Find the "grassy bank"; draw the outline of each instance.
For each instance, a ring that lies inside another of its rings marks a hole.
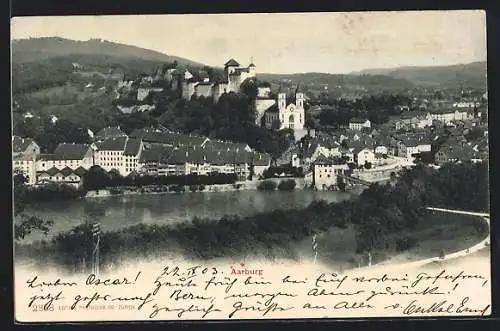
[[[395,234],[387,238],[388,241],[398,242],[403,238],[408,238],[415,243],[410,249],[399,250],[395,247],[386,249],[377,249],[372,252],[372,263],[377,263],[389,260],[395,263],[401,263],[439,256],[441,249],[447,254],[466,249],[481,241],[488,233],[488,225],[477,216],[437,213],[430,212],[422,216],[413,230]],[[350,226],[346,229],[332,228],[318,235],[317,239],[318,245],[318,262],[328,265],[337,270],[347,269],[367,265],[368,261],[367,254],[356,254],[356,236],[355,227]],[[295,245],[294,249],[301,258],[312,259],[311,238],[306,238]]]

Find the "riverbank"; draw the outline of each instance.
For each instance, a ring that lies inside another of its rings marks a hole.
[[[261,183],[268,181],[272,181],[278,186],[281,181],[294,180],[296,184],[295,186],[295,190],[302,190],[307,189],[305,183],[304,178],[270,178],[263,180],[242,181],[232,184],[195,185],[185,185],[181,186],[177,185],[154,185],[142,187],[121,187],[96,190],[91,190],[86,193],[85,198],[100,198],[104,197],[117,196],[161,194],[176,194],[190,192],[226,192],[243,191],[258,190]]]

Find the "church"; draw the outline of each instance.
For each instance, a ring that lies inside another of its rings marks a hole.
[[[287,94],[280,90],[277,97],[277,101],[270,107],[264,111],[264,123],[267,128],[280,130],[285,129],[291,129],[295,131],[299,131],[304,129],[305,121],[305,113],[304,104],[305,98],[304,94],[300,89],[300,83],[293,95],[287,98]],[[260,112],[262,112],[261,108]]]

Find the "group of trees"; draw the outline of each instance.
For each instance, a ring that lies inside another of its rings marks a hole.
[[[303,167],[294,167],[290,164],[292,163],[288,163],[283,165],[275,166],[272,165],[263,172],[263,178],[273,178],[277,177],[282,174],[283,174],[294,177],[304,177]]]
[[[400,114],[401,110],[398,106],[410,105],[411,101],[409,95],[399,94],[388,94],[382,93],[378,94],[367,95],[354,100],[340,99],[334,99],[329,102],[330,107],[322,110],[319,115],[319,123],[324,126],[331,126],[346,125],[353,118],[368,118],[372,123],[379,124],[386,123],[390,116]]]
[[[180,185],[184,186],[199,185],[230,184],[234,184],[237,180],[237,175],[233,173],[229,174],[215,173],[207,175],[188,175],[166,176],[156,176],[132,174],[128,176],[122,176],[117,170],[106,171],[102,168],[98,166],[92,166],[83,178],[83,187],[87,190],[96,190],[114,187],[127,186],[141,187],[153,185]]]
[[[83,196],[85,192],[68,185],[50,185],[42,187],[31,187],[26,185],[27,179],[21,172],[14,172],[13,177],[13,191],[14,213],[14,239],[21,240],[33,231],[40,231],[45,234],[49,232],[53,224],[53,220],[45,220],[37,216],[25,214],[26,207],[33,204],[49,200],[59,200],[77,198]]]
[[[51,118],[47,116],[38,118],[36,117],[14,121],[14,134],[24,137],[31,137],[41,148],[41,153],[52,153],[59,143],[63,142],[72,143],[90,143],[90,137],[87,130],[80,125],[76,125],[72,122],[64,119],[58,119],[55,123],[51,121]]]

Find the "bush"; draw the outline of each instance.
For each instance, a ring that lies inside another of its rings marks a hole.
[[[279,190],[286,191],[292,191],[296,187],[296,183],[295,180],[291,179],[287,180],[284,180],[279,183],[278,188]]]
[[[259,189],[257,190],[274,191],[276,188],[276,184],[274,181],[268,180],[266,180],[259,183],[257,188]]]
[[[110,188],[109,191],[111,195],[117,195],[122,193],[123,192],[119,189],[115,188]]]
[[[198,188],[198,186],[196,185],[190,185],[189,188],[191,192],[196,192]]]
[[[199,185],[198,188],[199,191],[204,191],[206,187],[204,186],[206,185]]]
[[[416,246],[418,242],[417,239],[411,236],[405,236],[401,238],[396,240],[396,250],[397,252],[401,252],[412,248]]]
[[[185,192],[185,187],[182,185],[175,185],[170,189],[175,192],[177,192],[175,193]]]

